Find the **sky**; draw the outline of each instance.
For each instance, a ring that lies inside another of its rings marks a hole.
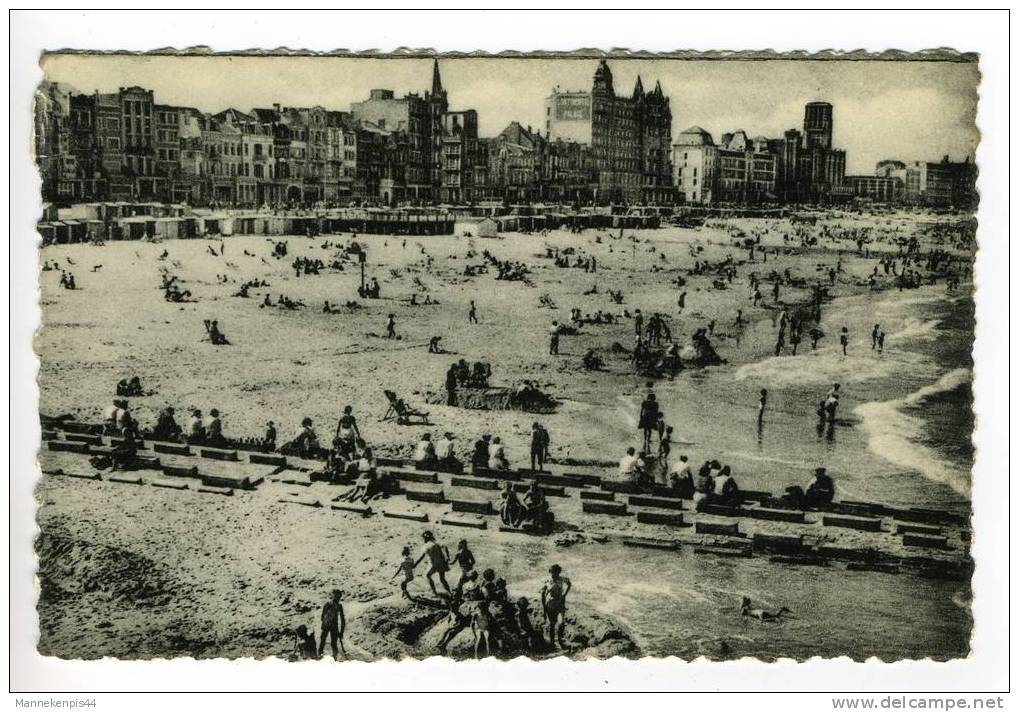
[[[917,61],[609,59],[617,94],[631,94],[638,73],[647,91],[659,80],[671,103],[674,137],[694,124],[710,131],[717,141],[722,133],[743,129],[751,136],[779,137],[788,128],[802,128],[804,104],[824,100],[834,105],[834,146],[847,150],[847,174],[871,174],[880,159],[939,160],[947,153],[954,161],[973,156],[980,136],[975,125],[979,72],[976,63]],[[190,106],[214,113],[231,107],[245,111],[278,103],[285,106],[320,106],[335,110],[348,110],[351,103],[366,99],[371,88],[390,88],[398,94],[431,90],[432,60],[427,58],[267,57],[83,55],[46,55],[41,63],[46,79],[68,84],[81,92],[110,91],[133,84],[154,90],[156,103]],[[441,77],[452,110],[477,109],[481,136],[495,136],[512,120],[538,128],[544,125],[544,99],[556,86],[562,90],[589,90],[598,59],[440,58]]]

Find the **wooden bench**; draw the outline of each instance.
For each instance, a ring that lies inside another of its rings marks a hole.
[[[583,500],[608,501],[615,501],[615,493],[595,490],[584,490],[579,493],[580,499]]]
[[[205,458],[226,461],[239,461],[238,451],[234,450],[230,450],[214,448],[206,448],[204,447],[199,450],[200,457]]]
[[[434,503],[446,503],[446,499],[443,490],[434,491],[424,490],[411,490],[409,489],[405,491],[405,496],[408,501],[412,501]]]
[[[501,483],[495,480],[472,477],[467,477],[455,476],[451,478],[451,486],[456,487],[460,487],[489,490],[498,490],[502,487]]]
[[[772,521],[778,521],[794,523],[805,523],[805,512],[797,510],[775,509],[757,507],[753,507],[742,510],[753,519]]]
[[[164,442],[154,442],[152,446],[155,453],[158,453],[180,455],[192,455],[191,450],[189,445],[183,444]]]
[[[878,532],[882,531],[882,519],[851,516],[825,515],[821,518],[823,526],[849,528],[861,531]]]
[[[679,510],[684,509],[682,499],[672,499],[639,495],[630,495],[628,498],[629,505],[662,509]]]
[[[729,523],[717,523],[701,522],[699,521],[695,523],[695,533],[701,534],[736,537],[743,537],[746,535],[739,531],[739,522]]]
[[[902,541],[904,546],[911,547],[917,547],[939,549],[944,549],[948,548],[948,541],[946,537],[942,536],[934,536],[919,534],[904,534]]]
[[[664,525],[678,527],[684,525],[684,518],[682,513],[673,513],[646,511],[640,511],[636,513],[636,522],[647,524]]]
[[[582,504],[582,512],[589,514],[600,514],[616,516],[625,516],[629,514],[626,503],[616,502],[592,501],[584,501]]]
[[[755,551],[780,554],[789,553],[800,553],[803,549],[803,541],[801,536],[785,535],[779,535],[756,533],[753,537],[753,547]]]
[[[451,507],[453,512],[464,513],[469,513],[485,515],[489,515],[494,513],[493,505],[491,501],[485,501],[481,502],[466,500],[451,500]]]
[[[90,453],[90,444],[86,442],[63,440],[52,440],[47,442],[47,446],[48,450],[56,452],[68,452],[86,455]]]

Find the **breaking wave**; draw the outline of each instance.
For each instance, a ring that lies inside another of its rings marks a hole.
[[[865,403],[856,407],[853,412],[860,417],[862,430],[866,433],[869,450],[895,465],[918,472],[931,481],[946,485],[962,496],[970,497],[971,479],[970,472],[941,457],[937,451],[919,442],[925,434],[925,421],[907,411],[922,405],[929,398],[954,391],[971,382],[973,373],[968,369],[962,368],[947,372],[934,383],[927,385],[900,399],[888,401]]]

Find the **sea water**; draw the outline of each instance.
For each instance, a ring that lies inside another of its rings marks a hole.
[[[654,384],[667,422],[675,427],[673,457],[687,452],[694,467],[711,458],[730,465],[741,487],[781,493],[787,485],[806,485],[815,467],[824,466],[834,476],[839,498],[968,512],[973,456],[972,372],[973,304],[971,297],[948,295],[942,286],[901,292],[891,291],[837,299],[825,308],[821,327],[826,335],[815,351],[805,338],[796,357],[787,355],[682,374],[675,380]],[[857,659],[876,656],[886,659],[965,656],[972,624],[968,584],[878,573],[774,565],[761,558],[728,560],[686,552],[673,556],[606,545],[599,553],[597,577],[586,571],[584,598],[627,623],[647,653],[718,656],[723,641],[735,654],[768,658],[848,655]],[[738,614],[739,601],[745,594],[764,607],[790,607],[793,616],[775,625],[748,620]],[[842,397],[835,428],[817,427],[816,405],[835,381],[841,384]],[[773,344],[777,331],[769,318],[747,326],[740,340]],[[871,348],[870,332],[876,322],[887,332],[883,354]],[[590,557],[572,556],[568,549],[560,559],[564,568],[593,566]],[[756,425],[759,389],[770,391],[763,426]],[[636,393],[621,405],[633,425],[642,393]],[[844,325],[850,332],[848,355],[843,356],[837,335]]]

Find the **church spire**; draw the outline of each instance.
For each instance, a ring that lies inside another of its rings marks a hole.
[[[635,85],[633,94],[634,98],[643,97],[645,93],[643,87],[642,81],[640,75],[638,74]]]
[[[433,64],[432,96],[437,96],[443,92],[440,75],[439,67],[437,57]]]

